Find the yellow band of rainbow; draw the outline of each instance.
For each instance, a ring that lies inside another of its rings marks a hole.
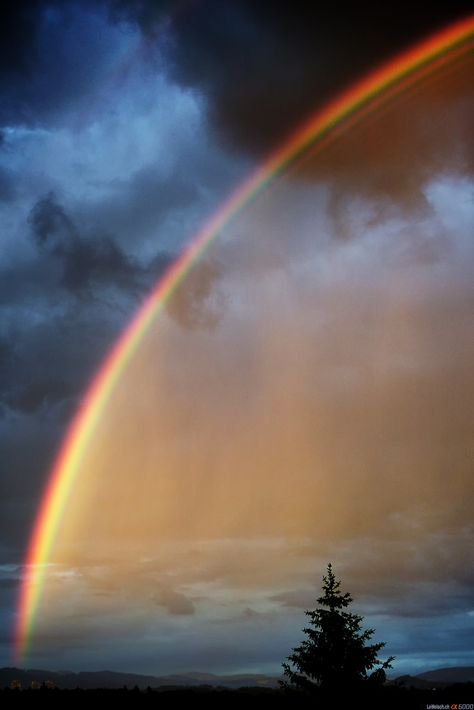
[[[15,642],[17,660],[24,660],[27,653],[53,544],[70,495],[75,484],[80,461],[89,443],[113,390],[150,326],[174,291],[227,223],[233,218],[286,168],[297,160],[311,145],[313,154],[323,148],[331,138],[350,128],[357,120],[395,95],[425,77],[431,68],[448,63],[455,57],[464,56],[473,49],[474,29],[474,14],[437,33],[385,64],[356,83],[312,116],[237,189],[194,237],[188,246],[155,287],[117,341],[97,372],[65,436],[41,500],[25,561],[25,570],[19,596]]]

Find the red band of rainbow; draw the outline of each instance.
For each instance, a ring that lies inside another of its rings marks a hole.
[[[25,572],[20,590],[15,641],[17,659],[24,660],[28,649],[53,544],[71,492],[75,484],[80,462],[113,390],[150,326],[174,291],[227,223],[234,217],[288,166],[312,146],[312,155],[323,148],[331,138],[350,127],[373,107],[377,108],[395,94],[425,77],[432,66],[446,65],[454,57],[464,56],[473,49],[474,29],[474,16],[470,16],[439,32],[384,65],[351,87],[316,113],[305,123],[248,178],[224,203],[213,217],[194,237],[188,246],[152,291],[113,347],[95,376],[71,424],[61,447],[44,492],[34,526],[25,562]]]

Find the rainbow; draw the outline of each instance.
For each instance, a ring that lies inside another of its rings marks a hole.
[[[71,424],[61,447],[44,492],[34,526],[25,562],[25,572],[19,596],[15,642],[16,657],[21,661],[26,658],[53,544],[66,506],[77,479],[79,465],[115,387],[151,325],[175,290],[225,226],[233,218],[288,167],[298,163],[311,146],[311,156],[320,151],[331,141],[392,98],[424,79],[439,68],[472,51],[474,43],[474,14],[435,34],[382,66],[355,84],[313,115],[277,150],[244,181],[194,237],[187,247],[155,287],[117,341],[97,372]]]

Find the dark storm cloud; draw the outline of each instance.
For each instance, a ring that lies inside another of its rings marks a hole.
[[[2,76],[31,74],[37,55],[36,43],[38,24],[44,4],[41,0],[25,0],[21,3],[2,3],[0,30],[0,64],[2,72]]]
[[[143,296],[171,261],[171,255],[158,253],[145,267],[128,257],[110,236],[86,237],[79,232],[74,222],[51,192],[35,203],[29,218],[32,239],[37,246],[36,258],[7,266],[2,272],[0,295],[4,309],[3,333],[0,343],[0,365],[1,401],[5,407],[27,414],[55,405],[63,400],[75,401],[100,360]]]
[[[0,294],[4,317],[0,343],[0,415],[4,417],[11,411],[24,416],[53,413],[61,421],[67,421],[96,368],[141,301],[172,262],[173,255],[165,251],[156,253],[144,265],[127,255],[111,236],[83,234],[52,192],[34,203],[29,216],[30,236],[36,248],[35,258],[8,265],[1,271]],[[213,294],[213,288],[220,275],[219,264],[205,260],[196,269],[176,297],[167,306],[169,315],[184,328],[214,328],[223,304]],[[4,462],[8,463],[16,449],[6,448]],[[31,462],[23,462],[25,469],[31,470]],[[23,424],[23,431],[28,432],[28,421]]]
[[[40,123],[79,103],[82,96],[91,96],[98,86],[113,45],[111,32],[114,24],[128,21],[140,27],[150,45],[154,42],[165,57],[170,75],[183,85],[195,87],[206,95],[214,126],[232,145],[262,154],[279,142],[311,111],[371,67],[433,31],[470,12],[470,3],[460,1],[435,5],[413,4],[409,7],[398,4],[378,8],[368,3],[353,5],[240,0],[175,3],[151,0],[91,0],[78,3],[71,0],[27,0],[21,3],[2,4],[0,27],[0,117],[3,122]]]
[[[72,399],[71,405],[83,388],[101,356],[105,354],[106,348],[115,331],[112,323],[105,321],[102,325],[102,337],[100,337],[100,321],[87,316],[83,309],[76,308],[72,306],[62,315],[51,318],[39,323],[30,323],[25,319],[24,328],[12,330],[8,357],[0,371],[0,380],[2,387],[2,401],[8,408],[24,414],[31,414],[41,409],[46,410],[64,400]]]
[[[142,292],[151,286],[152,280],[148,269],[141,266],[133,259],[127,256],[109,236],[101,236],[87,240],[80,235],[74,223],[57,201],[54,194],[50,193],[36,203],[30,214],[30,222],[33,236],[39,247],[45,250],[62,262],[62,285],[67,289],[77,294],[97,286],[103,288],[110,284],[136,294]],[[171,258],[162,257],[162,267],[171,262]],[[158,266],[156,260],[153,265]]]
[[[137,170],[133,175],[114,181],[112,194],[99,200],[97,204],[91,206],[93,220],[108,227],[120,238],[130,240],[130,235],[134,235],[135,239],[144,239],[149,235],[155,236],[163,223],[170,215],[177,214],[199,200],[199,186],[193,176],[185,173],[190,169],[188,156],[179,173],[170,176],[161,174],[159,167],[148,165]],[[193,175],[200,173],[199,166],[195,165],[196,160],[192,160]]]
[[[18,587],[21,576],[21,566],[4,564],[0,566],[0,608],[5,600],[1,597],[10,596],[10,592],[15,592]]]
[[[162,252],[153,257],[146,266],[141,266],[135,259],[128,257],[110,236],[100,236],[87,239],[79,233],[77,227],[55,198],[54,194],[50,193],[36,203],[29,216],[33,237],[39,248],[57,258],[62,268],[61,285],[71,293],[81,296],[85,293],[90,296],[98,288],[102,293],[110,286],[131,295],[143,297],[173,260],[172,255]],[[217,324],[224,300],[215,294],[215,286],[221,272],[220,266],[215,260],[205,259],[190,274],[178,292],[167,304],[167,312],[184,328],[212,328]],[[148,184],[150,195],[141,190],[142,197],[147,203],[155,194],[154,189]]]
[[[8,362],[9,363],[12,357],[12,347],[10,343],[8,343],[6,339],[0,339],[0,368],[5,366]]]
[[[15,177],[12,172],[0,166],[0,202],[9,202],[13,200],[16,194],[15,182]],[[1,136],[0,138],[0,150],[1,148]]]
[[[67,417],[51,416],[43,409],[38,417],[17,412],[11,417],[11,410],[7,410],[9,415],[0,420],[0,449],[2,453],[0,485],[1,514],[0,519],[0,558],[3,564],[15,564],[21,559],[30,535],[38,501],[46,481],[47,474],[62,436]],[[12,388],[18,383],[12,382]]]
[[[193,86],[204,92],[208,100],[210,115],[216,128],[231,144],[249,151],[266,152],[278,143],[315,108],[375,65],[451,21],[463,16],[471,10],[468,2],[431,5],[427,8],[422,4],[379,6],[367,3],[356,4],[289,2],[255,2],[251,0],[233,0],[223,3],[217,0],[202,3],[189,3],[185,11],[170,17],[172,39],[167,48],[170,73],[174,79],[186,86]],[[139,3],[122,0],[114,6],[124,16],[136,21],[146,35],[152,39],[162,21],[162,5],[143,0]]]
[[[49,246],[53,243],[52,250],[58,253],[62,252],[63,244],[67,239],[72,240],[77,238],[75,227],[60,205],[56,203],[54,194],[50,193],[35,205],[30,215],[30,220],[33,230],[34,237],[40,246]]]
[[[2,361],[0,365],[0,439],[1,460],[0,495],[1,504],[0,527],[0,558],[2,562],[16,562],[22,557],[45,483],[68,424],[77,408],[80,398],[105,355],[133,312],[133,307],[125,302],[121,308],[104,306],[83,298],[79,303],[74,299],[63,304],[63,313],[47,318],[48,302],[37,307],[42,321],[35,323],[35,314],[28,315],[28,304],[18,309],[17,323],[5,337],[2,347]],[[63,301],[62,289],[53,288],[52,300]]]
[[[105,67],[111,44],[107,31],[108,8],[106,2],[91,0],[26,0],[19,3],[13,2],[2,3],[0,14],[0,122],[37,125],[57,118],[58,111],[70,109],[83,96],[91,95]]]

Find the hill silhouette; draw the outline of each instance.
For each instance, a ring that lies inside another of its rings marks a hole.
[[[278,677],[264,674],[235,674],[221,675],[203,672],[193,672],[158,676],[109,671],[85,671],[81,672],[63,671],[53,671],[42,669],[21,669],[13,667],[0,668],[0,688],[5,688],[14,680],[18,680],[25,689],[34,681],[42,683],[48,680],[52,681],[58,688],[67,689],[81,688],[86,690],[100,688],[111,689],[132,688],[136,686],[140,689],[170,687],[177,688],[203,686],[236,689],[244,687],[267,688],[278,688]],[[399,676],[389,680],[389,684],[400,684],[406,687],[429,689],[433,687],[444,687],[461,683],[474,683],[474,666],[448,667],[430,670],[419,674]]]
[[[408,688],[426,689],[447,687],[456,684],[474,683],[474,667],[470,666],[464,667],[446,667],[429,671],[414,675],[403,675],[390,680],[391,684],[401,685]]]
[[[434,681],[448,684],[474,682],[474,666],[467,666],[463,667],[447,667],[424,672],[415,677],[431,682]]]
[[[348,691],[346,687],[320,689],[311,696],[274,687],[278,678],[256,674],[223,676],[200,672],[162,676],[151,676],[107,671],[74,673],[12,668],[0,668],[0,703],[5,699],[5,707],[16,707],[17,702],[24,706],[23,701],[44,704],[50,707],[74,707],[84,703],[115,704],[122,706],[144,706],[166,708],[201,705],[211,708],[245,708],[292,709],[362,707],[366,710],[422,710],[432,705],[451,707],[454,701],[459,705],[472,703],[474,686],[472,682],[462,683],[442,682],[441,678],[472,678],[472,667],[438,669],[415,676],[406,676],[379,686]],[[263,683],[275,684],[271,688]],[[11,681],[17,681],[15,689]]]
[[[132,688],[136,686],[141,689],[164,687],[187,687],[204,685],[214,687],[222,687],[234,689],[245,687],[278,688],[278,676],[269,676],[261,674],[239,674],[219,675],[210,673],[196,672],[158,676],[146,675],[109,671],[61,672],[37,669],[0,668],[0,687],[8,687],[13,680],[18,680],[24,688],[29,687],[34,680],[40,683],[51,681],[59,688],[66,689],[90,689],[105,688],[109,689]]]

